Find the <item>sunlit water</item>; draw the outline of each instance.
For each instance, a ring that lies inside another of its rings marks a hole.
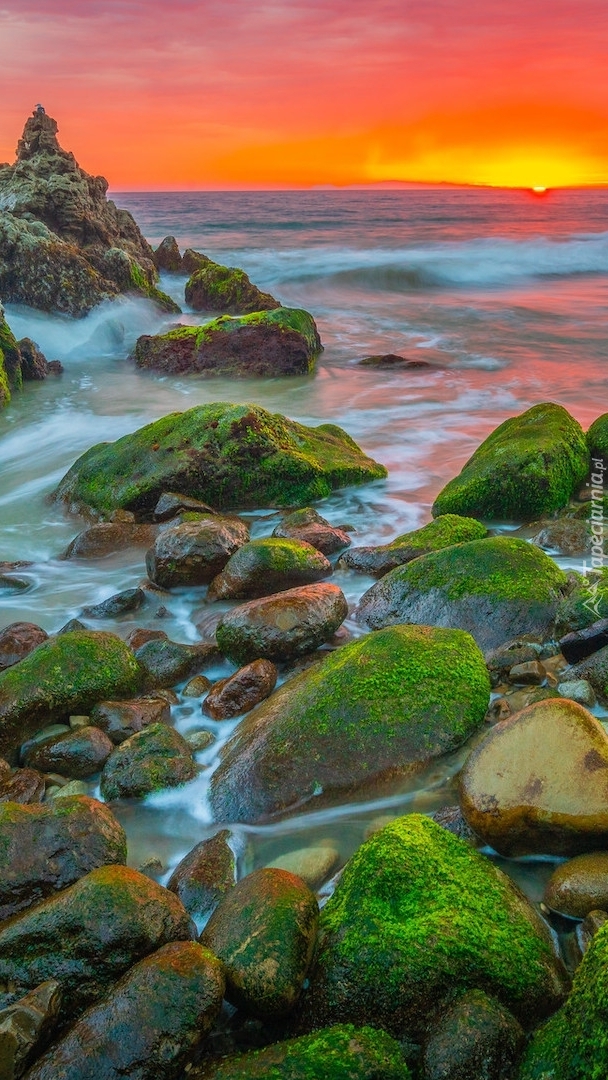
[[[53,632],[87,605],[137,583],[144,574],[143,551],[127,551],[97,562],[65,562],[56,558],[83,524],[49,505],[46,498],[75,458],[93,443],[116,438],[168,412],[215,400],[254,402],[309,424],[331,421],[344,426],[366,451],[389,467],[388,481],[336,493],[321,508],[333,523],[353,526],[356,543],[379,543],[428,521],[432,499],[490,430],[507,417],[545,399],[563,403],[585,426],[608,407],[606,388],[608,294],[608,191],[532,194],[438,189],[425,191],[159,194],[119,195],[116,201],[131,210],[153,245],[169,234],[225,263],[243,267],[257,284],[287,305],[307,307],[315,316],[326,348],[311,378],[237,380],[156,376],[137,372],[127,358],[139,333],[158,332],[175,320],[161,315],[145,301],[128,298],[98,308],[83,320],[73,321],[8,305],[7,314],[15,335],[35,338],[49,358],[63,361],[65,375],[27,386],[0,416],[0,559],[32,562],[21,573],[30,587],[17,595],[0,592],[0,627],[20,618],[34,621]],[[274,854],[317,839],[332,838],[345,857],[359,844],[371,818],[408,809],[430,810],[454,798],[449,783],[463,755],[437,765],[411,790],[246,831],[246,866],[259,865]],[[159,854],[167,869],[196,842],[214,831],[206,806],[207,768],[191,785],[119,810],[129,834],[131,863]],[[196,623],[206,612],[198,591],[178,590],[165,605],[170,610],[160,623],[154,603],[119,625],[121,634],[135,625],[160,626],[178,641],[197,640]],[[199,759],[208,768],[235,724],[216,725],[202,717],[198,702],[185,701],[173,711],[180,731],[209,726],[220,740]],[[356,366],[362,356],[388,352],[428,361],[433,367],[404,372],[371,370]],[[354,603],[371,582],[366,578],[340,570],[335,579]],[[251,515],[254,535],[270,533],[279,515]],[[161,285],[183,304],[184,278],[166,276]]]

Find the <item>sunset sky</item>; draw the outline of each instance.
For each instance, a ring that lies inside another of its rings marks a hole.
[[[39,100],[59,122],[61,141],[88,171],[106,174],[113,190],[340,185],[403,181],[484,183],[526,187],[608,183],[608,0],[368,0],[271,0],[265,4],[249,0],[0,0],[0,161],[11,161],[26,117]]]

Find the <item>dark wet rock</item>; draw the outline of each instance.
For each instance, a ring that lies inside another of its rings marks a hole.
[[[0,574],[0,590],[10,593],[18,593],[26,591],[31,587],[31,582],[27,579],[14,574]]]
[[[296,505],[323,497],[336,488],[363,483],[386,476],[386,468],[367,458],[343,430],[331,424],[308,428],[256,406],[217,403],[195,407],[183,413],[173,413],[113,443],[94,446],[75,463],[56,488],[55,499],[104,514],[118,508],[152,513],[162,493],[169,491],[180,491],[222,509]]]
[[[592,547],[591,534],[587,522],[571,518],[562,518],[557,520],[535,523],[534,527],[528,527],[515,533],[530,539],[532,543],[546,550],[569,556],[582,555],[589,553]]]
[[[167,884],[167,888],[176,894],[192,917],[199,922],[205,921],[226,893],[236,884],[237,874],[237,840],[230,830],[223,829],[210,838],[199,843],[186,855],[176,867]]]
[[[546,925],[512,882],[487,858],[422,815],[410,814],[391,823],[368,839],[347,864],[334,893],[321,912],[317,959],[298,1011],[300,1027],[308,1029],[335,1022],[368,1023],[399,1035],[419,1039],[426,1032],[430,1020],[458,993],[479,988],[496,998],[528,1027],[557,1008],[566,993],[567,978]]]
[[[69,621],[57,631],[57,636],[78,631],[85,631],[89,629],[83,622],[75,618],[68,620]]]
[[[129,212],[118,208],[106,196],[108,184],[104,177],[93,177],[80,168],[72,154],[63,150],[57,140],[57,122],[43,113],[36,113],[27,120],[14,165],[0,165],[0,294],[6,302],[24,303],[45,311],[59,311],[72,316],[80,316],[102,301],[124,292],[136,292],[153,300],[167,311],[179,311],[178,306],[155,287],[158,275],[150,248]]]
[[[332,637],[348,614],[348,605],[343,593],[337,586],[324,582],[285,591],[274,595],[256,599],[235,607],[221,617],[216,630],[218,645],[222,652],[236,663],[245,663],[260,657],[274,661],[289,661],[312,652]]]
[[[127,701],[106,701],[98,703],[91,711],[90,721],[107,734],[113,743],[117,745],[123,742],[132,735],[153,723],[170,723],[171,714],[170,705],[163,696],[149,696]]]
[[[196,942],[175,942],[166,945],[134,966],[111,991],[105,999],[92,1007],[78,1020],[74,1027],[35,1064],[28,1075],[29,1080],[122,1080],[127,1077],[143,1080],[178,1080],[197,1047],[210,1031],[220,1011],[224,988],[224,978],[220,961]]]
[[[239,316],[222,315],[202,327],[182,325],[162,335],[143,335],[136,342],[134,357],[136,367],[174,374],[205,373],[242,377],[291,376],[311,374],[322,347],[315,322],[311,315],[304,310],[278,307],[270,311],[260,311]]]
[[[0,1011],[0,1077],[4,1080],[18,1080],[23,1074],[28,1066],[45,1048],[59,1022],[61,1002],[61,986],[56,980],[48,980],[37,987],[15,1004]]]
[[[228,267],[209,260],[205,265],[193,273],[186,284],[185,291],[186,302],[196,311],[218,312],[233,315],[241,315],[277,309],[281,307],[280,303],[269,294],[263,292],[251,282],[248,276],[243,270],[233,267]]]
[[[373,629],[406,622],[453,627],[469,631],[483,650],[490,650],[523,633],[548,637],[554,624],[560,600],[567,584],[566,576],[548,555],[524,541],[501,536],[461,544],[421,557],[406,565],[391,571],[364,594],[356,611],[356,618]]]
[[[442,808],[431,815],[431,820],[462,840],[478,847],[479,841],[475,834],[465,819],[459,805],[447,806]]]
[[[142,671],[132,652],[118,637],[106,632],[76,631],[49,639],[17,664],[0,674],[0,752],[5,752],[17,746],[55,717],[87,712],[97,701],[113,697],[132,697],[140,688]]]
[[[34,768],[47,773],[56,772],[74,779],[84,779],[100,771],[115,747],[105,732],[95,726],[86,726],[35,745],[26,754],[24,762],[28,768]]]
[[[131,547],[148,547],[153,544],[156,537],[157,529],[151,524],[136,524],[117,522],[101,522],[93,525],[80,533],[71,541],[62,557],[66,559],[89,559],[100,558]]]
[[[423,1059],[423,1080],[512,1080],[514,1068],[520,1056],[525,1040],[524,1032],[516,1019],[497,1001],[480,990],[472,990],[465,994],[446,1010],[432,1027],[425,1045]]]
[[[433,368],[431,367],[435,366],[426,361],[418,359],[414,360],[398,354],[384,354],[372,355],[364,357],[357,362],[361,366],[379,369],[397,369],[412,370]]]
[[[418,557],[456,544],[483,538],[488,535],[484,525],[472,518],[461,517],[451,514],[446,514],[419,529],[399,536],[388,544],[378,546],[356,547],[342,556],[341,562],[348,567],[359,572],[381,577],[396,567],[407,563]]]
[[[540,654],[541,647],[539,643],[528,640],[524,637],[500,645],[486,654],[486,660],[492,683],[494,687],[506,681],[509,671],[516,665],[537,660]]]
[[[21,660],[47,639],[48,635],[43,629],[34,623],[24,622],[14,622],[5,627],[0,633],[0,670],[4,670]]]
[[[191,248],[186,248],[182,256],[182,261],[181,272],[190,275],[207,265],[211,261],[208,256]]]
[[[238,519],[214,515],[169,526],[159,534],[146,556],[147,574],[154,583],[164,588],[186,585],[190,586],[207,584],[223,569],[230,558],[249,538],[249,528]]]
[[[284,1016],[294,1007],[309,969],[315,945],[319,912],[316,898],[300,878],[280,869],[259,869],[248,875],[227,892],[213,913],[200,939],[223,963],[226,977],[226,999],[253,1016],[268,1018]]]
[[[608,702],[608,646],[605,646],[585,659],[567,669],[568,678],[573,680],[584,679],[590,683],[597,695],[600,701],[604,703]]]
[[[520,685],[540,685],[546,680],[547,672],[542,663],[538,660],[532,660],[515,664],[509,671],[508,676],[508,681],[513,684]]]
[[[140,797],[157,790],[182,784],[192,779],[197,773],[190,746],[176,730],[162,723],[152,724],[133,735],[113,750],[104,767],[100,782],[101,793],[106,800],[121,798]]]
[[[290,513],[274,530],[272,536],[281,538],[292,539],[310,544],[327,556],[332,555],[350,545],[351,540],[348,534],[342,529],[334,527],[313,508],[309,507]]]
[[[21,361],[21,373],[24,381],[41,381],[45,379],[49,372],[49,365],[46,358],[36,343],[28,338],[23,338],[18,343]],[[62,365],[58,362],[54,362],[59,364],[59,371],[63,370]]]
[[[608,645],[608,618],[597,621],[583,630],[573,632],[561,638],[559,642],[560,650],[569,664],[575,664],[584,659]]]
[[[4,773],[0,774],[0,803],[36,804],[41,802],[45,793],[45,781],[43,775],[32,769],[17,769],[14,773]]]
[[[580,951],[580,958],[584,955],[596,934],[608,921],[608,911],[596,910],[588,913],[582,922],[577,926],[576,933],[576,939],[578,947]]]
[[[144,674],[144,682],[147,689],[169,688],[186,679],[200,672],[206,667],[210,666],[221,657],[216,645],[204,642],[192,645],[173,642],[165,638],[155,638],[147,641],[136,650],[136,658]]]
[[[208,591],[208,600],[222,599],[255,598],[315,583],[331,574],[332,568],[326,557],[310,544],[299,541],[272,537],[253,540],[243,545],[230,557],[221,573],[212,581]]]
[[[533,853],[567,855],[593,850],[608,844],[608,737],[599,721],[578,704],[561,698],[554,698],[534,704],[492,728],[466,761],[459,780],[462,811],[471,828],[502,855],[515,856]]]
[[[448,483],[438,496],[433,506],[433,517],[448,513],[476,517],[486,521],[531,521],[566,506],[587,474],[589,466],[589,453],[582,428],[563,407],[550,403],[544,403],[504,422],[485,440],[465,465],[459,475]]]
[[[154,251],[153,256],[155,265],[159,271],[172,272],[178,273],[182,271],[182,257],[175,237],[169,235],[165,237]]]
[[[312,1034],[287,1040],[228,1059],[215,1067],[206,1067],[203,1074],[194,1071],[192,1075],[197,1080],[201,1074],[208,1080],[293,1080],[330,1080],[342,1078],[356,1080],[410,1080],[410,1075],[400,1044],[384,1032],[367,1027],[356,1028],[351,1025],[336,1025]]]
[[[27,805],[5,804],[0,806],[0,919],[4,920],[70,885],[97,867],[126,862],[127,846],[125,833],[108,808],[100,802],[85,796],[73,796],[41,805]]]
[[[154,509],[153,515],[155,520],[161,522],[167,521],[172,519],[182,512],[198,513],[205,516],[212,515],[216,512],[206,504],[196,499],[174,492],[165,492],[160,497]]]
[[[211,778],[210,799],[216,819],[249,822],[265,819],[312,800],[318,806],[368,786],[377,786],[420,769],[424,763],[461,745],[482,724],[489,697],[489,681],[482,655],[470,636],[459,631],[414,626],[398,626],[361,638],[329,654],[312,667],[286,682],[241,722],[222,753],[221,765]]]
[[[142,645],[150,641],[168,641],[168,635],[163,631],[137,627],[128,634],[126,641],[130,648],[136,653]]]
[[[585,918],[591,911],[608,908],[608,851],[596,851],[580,855],[557,867],[547,883],[543,899],[547,907],[563,915],[581,919]]]
[[[272,693],[278,677],[278,670],[273,663],[265,659],[257,659],[241,668],[231,676],[216,683],[209,692],[202,705],[202,711],[217,721],[227,719],[240,715],[249,711]]]
[[[113,619],[138,610],[142,607],[146,599],[144,591],[138,588],[121,591],[96,605],[83,608],[82,613],[84,618],[105,619]]]

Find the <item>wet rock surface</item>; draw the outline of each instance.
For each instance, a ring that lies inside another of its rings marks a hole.
[[[514,1069],[525,1041],[525,1035],[519,1023],[501,1004],[481,991],[474,990],[467,993],[445,1012],[432,1028],[424,1049],[424,1080],[496,1080],[512,1080]]]
[[[333,526],[313,509],[311,507],[295,511],[284,518],[280,525],[275,527],[272,536],[281,538],[292,539],[308,543],[327,556],[342,550],[351,545],[351,539],[348,533],[342,529]]]
[[[10,667],[20,661],[48,638],[48,634],[40,627],[33,623],[25,622],[15,622],[5,627],[0,633],[0,671]]]
[[[243,544],[227,562],[222,572],[212,581],[208,591],[208,600],[254,598],[318,582],[332,573],[332,567],[326,557],[310,544],[300,541],[278,538],[266,538]]]
[[[599,851],[581,855],[557,867],[547,883],[543,899],[547,907],[568,917],[583,919],[593,911],[608,908],[608,852]]]
[[[186,283],[185,294],[186,302],[196,311],[220,312],[231,315],[244,315],[250,313],[277,309],[282,305],[271,295],[263,292],[251,282],[248,276],[243,270],[233,267],[226,267],[209,259],[204,266],[194,272]]]
[[[111,799],[140,797],[153,791],[182,784],[192,779],[197,773],[190,746],[176,730],[162,723],[150,724],[114,748],[105,765],[101,776],[100,787],[104,799]]]
[[[27,767],[48,773],[55,772],[76,779],[85,779],[100,771],[113,749],[113,743],[101,729],[93,726],[85,726],[54,738],[46,740],[32,746],[25,755],[24,762]]]
[[[186,679],[199,673],[218,659],[219,653],[217,646],[207,642],[190,645],[169,641],[164,634],[162,638],[156,637],[150,638],[136,650],[135,656],[142,673],[143,685],[148,691],[161,688],[169,688]]]
[[[173,525],[163,530],[146,556],[147,574],[154,583],[164,588],[169,588],[182,585],[207,585],[224,567],[234,553],[249,540],[249,528],[237,519],[225,517],[219,515]]]
[[[0,776],[0,803],[12,802],[21,804],[40,803],[44,797],[45,789],[45,781],[43,776],[34,769],[17,769],[13,772],[8,774],[3,772]]]
[[[162,696],[148,696],[129,701],[101,702],[91,710],[91,722],[106,733],[114,744],[119,744],[151,723],[169,723],[171,716],[170,703]]]
[[[236,851],[238,842],[230,830],[222,829],[214,836],[198,844],[182,859],[173,872],[166,887],[177,895],[186,909],[195,920],[202,921],[208,917],[226,893],[236,884],[237,874],[237,858]]]
[[[261,701],[270,696],[276,684],[278,673],[276,666],[268,660],[258,659],[240,669],[231,676],[215,684],[208,693],[202,705],[203,712],[215,720],[227,719],[248,712]]]
[[[99,522],[82,531],[71,541],[63,555],[65,559],[89,559],[102,558],[128,547],[148,547],[154,543],[157,530],[153,525],[122,522]]]
[[[17,1080],[25,1071],[29,1063],[43,1051],[59,1021],[61,1004],[61,986],[56,980],[48,980],[30,992],[18,1002],[0,1011],[0,1075],[3,1080]]]
[[[407,563],[418,557],[456,544],[483,538],[487,535],[487,530],[482,524],[474,519],[450,514],[445,514],[421,528],[397,537],[388,544],[372,547],[355,547],[342,556],[342,563],[351,569],[374,576],[381,577],[396,567]]]

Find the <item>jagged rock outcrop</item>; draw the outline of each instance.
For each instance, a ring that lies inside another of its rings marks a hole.
[[[62,149],[57,138],[58,125],[54,119],[37,109],[27,121],[18,145],[16,163],[0,165],[0,296],[4,301],[24,303],[46,311],[58,311],[74,316],[81,316],[101,301],[131,290],[145,295],[170,311],[180,310],[172,300],[155,287],[158,275],[151,250],[130,213],[106,198],[108,184],[104,177],[90,175],[80,168],[73,154]]]
[[[2,305],[0,302],[0,409],[9,403],[12,391],[21,388],[23,381],[30,380],[43,380],[51,370],[59,374],[63,368],[58,361],[49,363],[36,344],[28,338],[17,341],[6,321]]]

